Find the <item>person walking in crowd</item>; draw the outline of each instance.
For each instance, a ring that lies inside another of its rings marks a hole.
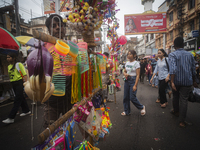
[[[66,112],[72,108],[71,99],[71,76],[67,76],[65,77],[66,81],[66,85],[65,94],[64,96],[56,96],[52,95],[44,104],[44,123],[43,127],[45,128],[49,125],[56,121],[60,116],[61,115],[65,114]],[[52,33],[52,36],[63,39],[66,31],[64,22],[61,20],[63,20],[62,17],[56,14],[51,14],[46,20],[45,24],[50,34]],[[60,34],[59,30],[60,32],[61,30],[61,36]],[[56,82],[60,82],[58,81],[53,81]]]
[[[21,112],[20,116],[25,116],[29,114],[31,114],[31,112],[29,109],[26,99],[24,98],[23,91],[23,78],[26,82],[27,80],[27,75],[24,67],[22,63],[17,63],[17,55],[14,53],[9,53],[7,56],[7,61],[9,62],[8,71],[9,76],[11,84],[13,88],[15,94],[14,105],[7,119],[2,121],[4,123],[8,123],[6,124],[13,123],[14,123],[14,119],[21,105],[22,110],[22,114]],[[16,69],[16,64],[17,64],[20,70],[20,71]]]
[[[148,78],[149,84],[150,86],[151,84],[151,82],[150,82],[152,75],[152,71],[151,60],[148,60],[148,63],[145,68],[146,74]]]
[[[146,114],[145,107],[145,106],[140,103],[136,96],[137,91],[137,87],[139,79],[140,73],[140,66],[139,62],[136,61],[136,52],[133,50],[129,50],[127,57],[128,57],[129,61],[125,64],[124,75],[126,79],[125,81],[124,88],[124,97],[123,102],[124,108],[124,112],[121,113],[122,116],[129,115],[130,115],[130,100],[135,106],[136,107],[141,110],[141,114],[142,116]]]
[[[144,83],[145,70],[145,66],[144,61],[143,59],[140,59],[140,81],[143,85]]]
[[[147,58],[144,58],[144,63],[146,68],[147,63],[148,65]],[[146,79],[148,82],[148,77],[146,75]]]
[[[156,74],[153,79],[152,83],[152,87],[154,87],[158,88],[158,74]],[[151,64],[152,66],[152,71],[153,73],[157,64],[158,59],[158,55],[155,55],[155,59],[153,60]]]
[[[193,56],[191,53],[184,50],[184,41],[182,37],[177,37],[174,41],[174,47],[176,51],[169,54],[169,61],[171,80],[171,84],[173,92],[173,109],[171,113],[177,116],[179,116],[179,126],[181,127],[185,127],[186,125],[185,120],[187,112],[187,108],[189,95],[192,90],[192,84],[194,87],[198,87],[197,83],[195,81],[195,77],[196,73],[195,68],[195,61]]]
[[[108,85],[107,86],[107,88],[102,91],[103,93],[103,97],[104,103],[107,102],[114,102],[114,100],[108,99],[109,88],[108,87],[111,83],[109,76],[110,72],[108,65],[105,66],[107,66],[106,69],[106,73],[104,74],[102,74],[102,84]],[[103,54],[107,56],[108,60],[109,58],[109,53],[105,52]]]
[[[159,49],[158,52],[158,57],[160,58],[157,62],[157,64],[154,71],[153,75],[150,82],[152,83],[154,77],[158,72],[159,86],[159,91],[160,103],[162,108],[165,108],[168,103],[167,102],[166,93],[165,89],[166,90],[168,83],[168,82],[170,78],[168,66],[169,66],[168,62],[168,58],[166,58],[167,56],[166,51],[165,53],[164,49]]]

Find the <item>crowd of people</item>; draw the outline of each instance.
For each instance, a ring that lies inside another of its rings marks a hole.
[[[174,41],[174,47],[176,51],[169,54],[169,57],[164,49],[159,49],[157,54],[153,59],[149,59],[145,58],[138,61],[136,52],[133,50],[129,50],[127,56],[128,60],[124,66],[121,63],[119,67],[121,73],[123,72],[125,84],[124,85],[124,96],[123,101],[124,111],[120,114],[123,116],[130,115],[130,102],[132,102],[136,108],[140,110],[141,115],[144,116],[146,113],[145,105],[140,103],[136,95],[138,83],[144,84],[145,76],[148,84],[154,88],[158,88],[158,97],[156,101],[163,108],[167,107],[168,104],[166,95],[167,93],[171,99],[171,95],[173,92],[173,108],[171,111],[172,114],[179,116],[180,122],[179,126],[185,127],[185,121],[187,110],[187,105],[188,99],[193,87],[198,87],[199,77],[198,79],[199,74],[198,70],[199,66],[195,61],[194,57],[191,53],[184,50],[184,41],[182,37],[177,37]],[[16,56],[12,54],[8,54],[7,59],[10,64],[8,67],[9,76],[15,92],[15,96],[14,105],[7,119],[2,121],[5,123],[14,123],[14,119],[20,107],[22,107],[22,114],[19,116],[24,116],[31,113],[29,109],[26,101],[23,95],[23,78],[26,82],[27,78],[26,71],[21,63],[19,63],[19,67],[21,71],[17,70],[16,63],[17,63]],[[45,128],[59,118],[59,114],[64,114],[73,107],[70,102],[71,88],[71,76],[67,76],[65,80],[66,80],[66,94],[60,97],[52,95],[49,99],[44,105],[44,126]],[[59,32],[61,29],[61,39],[65,34],[65,25],[61,20],[61,27],[59,27],[59,19],[62,20],[60,16],[53,14],[47,19],[45,23],[50,33],[52,31],[52,36],[59,38]],[[102,76],[103,83],[108,85],[110,84],[109,77],[109,71],[107,70],[105,75]],[[108,89],[103,91],[104,99],[109,102],[108,95]],[[109,54],[105,53],[108,58]]]
[[[130,49],[127,55],[128,60],[125,65],[125,68],[123,74],[125,79],[124,90],[124,96],[123,103],[124,107],[124,111],[120,114],[124,116],[126,115],[130,115],[130,101],[139,109],[141,110],[141,115],[146,115],[145,106],[140,103],[136,96],[138,82],[144,84],[144,79],[145,75],[149,85],[153,87],[158,88],[158,97],[156,101],[158,103],[160,103],[161,108],[165,108],[168,104],[166,94],[169,94],[170,99],[173,92],[173,108],[171,111],[172,115],[179,116],[179,122],[180,120],[179,126],[183,127],[187,126],[185,120],[187,112],[187,105],[189,97],[193,87],[198,87],[199,77],[199,65],[195,61],[193,54],[184,50],[184,41],[182,37],[177,37],[174,41],[175,52],[171,52],[168,56],[164,49],[159,49],[157,54],[153,59],[141,58],[139,61],[141,62],[136,61],[136,52]]]

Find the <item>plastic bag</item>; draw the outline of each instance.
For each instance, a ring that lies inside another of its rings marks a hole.
[[[200,103],[200,88],[194,88],[193,92],[195,100],[195,102]]]
[[[87,118],[86,123],[85,123],[81,121],[79,124],[80,126],[94,138],[97,140],[99,139],[99,137],[101,130],[101,125],[102,121],[101,117],[98,112],[95,111],[94,106],[91,110],[91,111],[88,117]]]

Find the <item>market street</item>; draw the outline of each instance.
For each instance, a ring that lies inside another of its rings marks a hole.
[[[121,116],[120,114],[123,110],[123,83],[122,76],[121,74],[120,79],[122,90],[117,93],[117,104],[113,103],[106,103],[111,108],[110,112],[110,116],[113,127],[110,130],[110,134],[106,136],[105,141],[101,140],[97,147],[103,150],[156,150],[160,149],[173,150],[178,149],[185,150],[190,149],[195,150],[199,149],[200,145],[199,140],[200,142],[200,116],[199,112],[200,108],[200,104],[196,103],[189,103],[188,107],[188,111],[186,121],[193,124],[191,126],[189,125],[185,128],[180,128],[178,125],[178,118],[170,114],[171,104],[172,99],[168,99],[169,105],[165,108],[160,108],[159,104],[155,102],[157,95],[157,89],[149,86],[147,81],[145,84],[139,84],[137,96],[141,103],[145,105],[147,114],[145,116],[141,116],[139,111],[131,104],[131,116]],[[1,104],[0,109],[0,134],[2,135],[0,139],[1,142],[0,149],[7,150],[13,149],[22,150],[27,150],[37,144],[37,135],[43,131],[43,126],[42,128],[43,120],[43,112],[42,105],[38,106],[38,119],[34,119],[34,141],[31,140],[31,117],[29,116],[22,117],[16,116],[14,124],[3,124],[2,120],[6,118],[8,114],[12,107],[12,105],[3,106],[3,108]],[[76,140],[82,140],[78,128],[76,128],[77,135],[76,136]],[[110,99],[114,99],[114,95],[109,95]],[[31,109],[31,101],[28,99],[28,103]]]

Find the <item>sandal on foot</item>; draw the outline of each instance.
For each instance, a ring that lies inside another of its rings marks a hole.
[[[143,117],[146,113],[145,106],[143,106],[143,109],[141,110],[141,114]]]
[[[166,103],[160,104],[161,106],[161,108],[165,108],[166,107]]]
[[[179,125],[179,127],[184,128],[186,127],[186,123],[184,122],[180,122]]]
[[[179,117],[179,112],[175,112],[173,109],[169,112],[172,114],[177,117]]]
[[[158,99],[157,98],[156,103],[160,103],[160,100]]]
[[[126,113],[124,112],[121,113],[122,116],[126,116]]]

